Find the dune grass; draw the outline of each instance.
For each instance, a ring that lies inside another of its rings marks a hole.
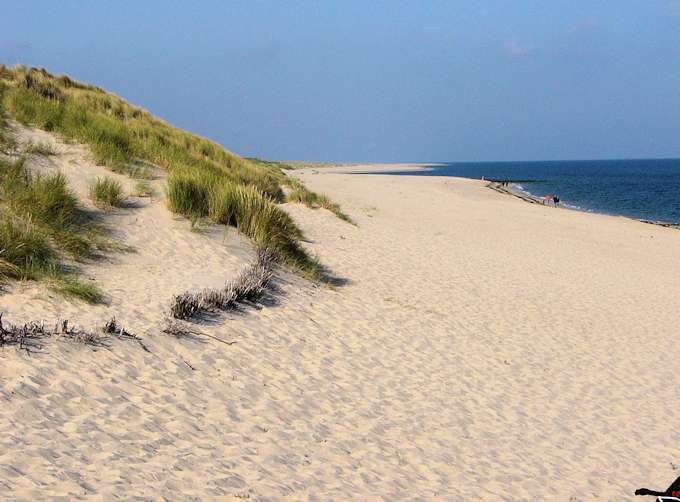
[[[52,146],[46,143],[29,143],[24,149],[24,154],[28,155],[51,156],[56,154],[56,152]]]
[[[0,103],[6,112],[17,121],[61,134],[66,137],[89,145],[95,161],[117,172],[144,179],[148,176],[149,165],[158,166],[168,172],[167,196],[170,209],[189,218],[207,216],[217,222],[235,225],[258,244],[273,249],[281,261],[311,277],[320,278],[319,265],[300,245],[301,233],[292,220],[276,205],[286,200],[282,186],[290,187],[293,179],[285,175],[286,164],[243,159],[211,141],[177,129],[97,87],[79,83],[65,76],[54,76],[42,69],[0,66]],[[329,208],[346,221],[350,221],[335,204],[320,196],[316,196],[315,205]],[[298,181],[298,190],[305,190]]]
[[[93,285],[88,288],[76,288],[77,281],[66,273],[63,258],[79,260],[92,255],[98,233],[78,206],[76,198],[69,188],[63,174],[54,174],[41,176],[33,174],[26,166],[24,158],[14,161],[0,159],[0,277],[24,280],[48,280],[57,291],[89,301],[100,301],[103,297]]]
[[[312,209],[321,208],[327,209],[333,213],[340,219],[353,225],[357,225],[351,218],[351,217],[342,211],[340,205],[331,201],[326,195],[318,194],[307,189],[302,182],[291,176],[285,175],[280,180],[281,184],[289,188],[289,191],[285,198],[286,202],[301,203]],[[249,157],[248,160],[258,165],[264,166],[278,170],[280,172],[296,170],[293,166],[284,162],[274,161],[267,161],[259,158]]]
[[[298,242],[304,236],[289,215],[274,203],[272,199],[254,187],[227,181],[197,171],[185,174],[172,173],[168,179],[167,196],[169,207],[174,212],[195,219],[206,217],[217,223],[234,226],[241,232],[253,240],[257,246],[265,247],[273,251],[283,263],[299,270],[313,278],[320,278],[320,268],[317,262],[306,254]]]
[[[150,197],[154,195],[154,191],[149,181],[143,179],[139,179],[135,184],[135,194],[139,197]]]
[[[288,202],[292,202],[301,203],[311,208],[323,208],[328,210],[335,214],[338,218],[351,224],[356,225],[349,215],[343,212],[338,204],[333,202],[326,196],[322,194],[318,194],[307,189],[300,181],[295,178],[289,178],[288,185],[291,189],[286,198]]]
[[[4,126],[4,124],[0,124],[0,152],[6,155],[10,155],[15,153],[18,146],[16,141],[10,132]]]
[[[108,177],[99,177],[91,183],[89,187],[89,195],[94,205],[102,209],[107,209],[121,206],[124,200],[123,189],[121,183]]]
[[[2,268],[3,276],[18,279],[34,279],[49,272],[55,264],[56,253],[50,244],[46,233],[39,228],[29,222],[15,218],[3,211],[0,220],[0,260],[2,260]]]
[[[58,277],[50,288],[62,295],[68,297],[76,298],[91,304],[99,304],[104,303],[105,299],[104,295],[98,287],[94,284],[81,281],[79,278],[69,275],[64,275]]]
[[[0,154],[11,155],[15,153],[18,145],[13,135],[7,127],[7,117],[3,110],[2,103],[6,87],[0,79]],[[0,71],[0,77],[2,74]]]

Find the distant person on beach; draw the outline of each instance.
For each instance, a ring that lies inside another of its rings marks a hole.
[[[543,205],[549,205],[551,200],[555,197],[552,195],[545,195],[542,201]]]
[[[559,196],[556,194],[554,195],[553,195],[552,199],[555,207],[558,207],[560,200]]]

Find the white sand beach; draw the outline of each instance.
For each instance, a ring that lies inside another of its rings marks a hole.
[[[312,210],[296,203],[283,206],[307,234],[306,245],[340,282],[334,289],[279,271],[272,303],[220,316],[196,329],[234,344],[227,345],[210,338],[176,339],[160,331],[171,296],[187,289],[222,285],[254,256],[249,243],[235,231],[212,227],[201,233],[190,232],[187,220],[170,215],[163,201],[163,179],[156,180],[157,197],[135,199],[109,217],[118,237],[136,250],[83,266],[109,296],[109,304],[95,307],[54,296],[41,283],[12,284],[0,297],[4,322],[69,319],[90,328],[113,316],[142,338],[150,353],[133,343],[114,340],[109,348],[93,348],[59,340],[48,341],[41,352],[29,355],[10,346],[0,349],[0,498],[15,500],[236,500],[566,500],[626,500],[638,486],[665,486],[680,474],[680,406],[680,231],[621,218],[538,206],[489,190],[481,180],[350,173],[395,166],[361,166],[294,171],[311,189],[328,194],[358,223],[354,227],[322,209]],[[56,142],[59,155],[43,160],[45,169],[62,169],[86,204],[86,180],[108,171],[94,165],[77,145]]]

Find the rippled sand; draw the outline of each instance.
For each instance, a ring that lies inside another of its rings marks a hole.
[[[540,207],[491,191],[479,181],[431,177],[337,174],[347,168],[296,171],[311,188],[331,195],[359,225],[352,227],[327,211],[285,206],[308,235],[308,246],[343,284],[331,289],[280,272],[274,304],[217,317],[198,329],[236,344],[225,345],[210,339],[176,340],[160,332],[169,297],[183,289],[222,284],[253,257],[248,243],[232,232],[225,238],[218,228],[197,235],[168,213],[160,199],[145,200],[112,216],[123,240],[138,249],[85,267],[110,296],[110,305],[97,307],[65,302],[37,285],[14,286],[0,298],[6,321],[71,317],[90,327],[114,314],[143,338],[151,353],[132,343],[114,341],[110,349],[94,350],[64,341],[52,341],[31,357],[12,348],[0,349],[0,497],[32,500],[53,498],[205,500],[247,498],[254,500],[626,500],[638,486],[664,487],[678,475],[680,359],[680,232],[623,219]],[[99,173],[72,145],[60,145],[64,152],[53,161],[74,180]]]

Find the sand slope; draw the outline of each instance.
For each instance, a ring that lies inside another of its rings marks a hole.
[[[677,474],[679,434],[680,346],[676,343],[680,318],[680,232],[624,219],[537,207],[492,191],[472,180],[337,174],[333,169],[296,172],[313,189],[328,193],[359,223],[354,228],[326,212],[289,204],[288,209],[310,237],[307,245],[347,284],[334,289],[315,286],[285,273],[279,280],[278,304],[224,317],[200,329],[237,344],[172,339],[158,332],[165,300],[184,283],[221,282],[250,257],[247,242],[222,243],[220,235],[197,236],[153,203],[120,215],[137,220],[143,231],[128,229],[124,238],[140,248],[135,255],[122,255],[90,270],[112,295],[111,305],[94,309],[18,289],[0,297],[0,305],[12,319],[75,315],[95,322],[100,314],[113,312],[144,337],[152,353],[121,342],[98,352],[63,342],[52,342],[45,353],[28,357],[11,349],[0,351],[0,496],[31,499],[55,496],[101,500],[138,496],[150,499],[357,500],[621,500],[639,486],[665,487]]]

